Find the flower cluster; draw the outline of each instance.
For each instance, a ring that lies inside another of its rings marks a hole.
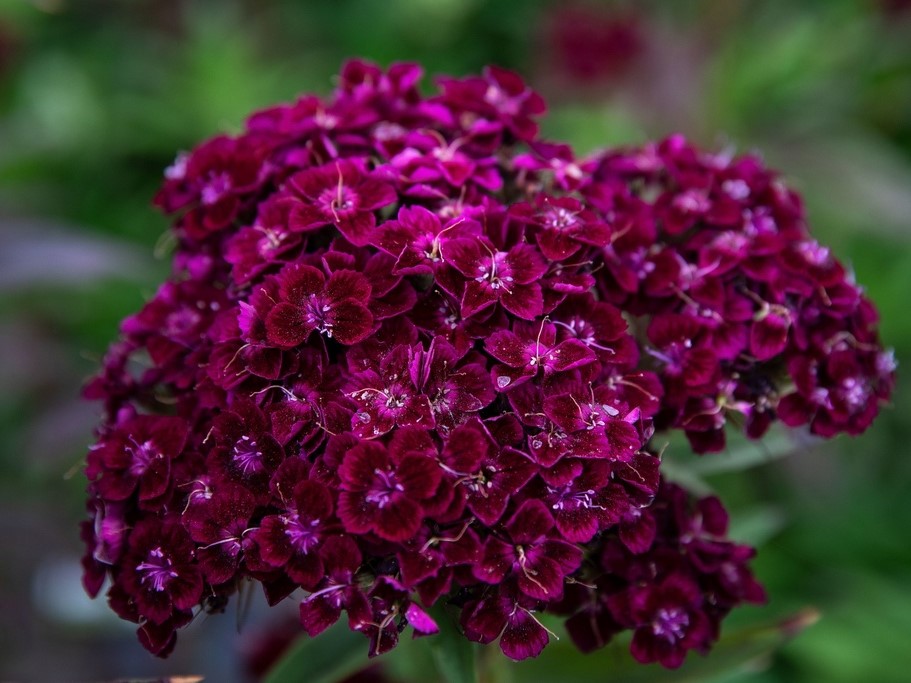
[[[746,565],[753,551],[726,540],[727,517],[717,498],[694,501],[681,489],[661,480],[655,430],[683,429],[699,452],[719,449],[731,413],[744,414],[748,436],[759,437],[775,417],[823,435],[864,430],[891,389],[893,362],[877,343],[874,309],[830,254],[807,235],[797,197],[754,158],[702,154],[679,139],[577,161],[570,148],[538,140],[536,119],[545,103],[513,73],[490,67],[481,77],[439,79],[439,93],[425,98],[418,92],[419,67],[350,62],[330,101],[311,96],[253,114],[240,136],[214,138],[173,162],[155,202],[174,217],[174,274],[141,311],[127,320],[86,396],[104,402],[105,416],[87,460],[90,521],[83,523],[85,586],[95,596],[107,581],[110,606],[135,624],[143,646],[164,657],[195,613],[221,611],[243,580],[256,579],[272,604],[301,589],[301,627],[314,637],[346,613],[349,626],[368,637],[371,655],[392,649],[408,624],[418,636],[439,630],[427,609],[440,602],[459,610],[464,635],[520,659],[537,655],[550,639],[538,614],[561,614],[580,649],[590,651],[625,629],[633,632],[632,652],[640,660],[678,667],[689,650],[708,651],[729,609],[765,597]]]

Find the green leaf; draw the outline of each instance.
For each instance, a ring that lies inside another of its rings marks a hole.
[[[694,472],[702,476],[731,472],[741,471],[766,464],[789,456],[799,451],[802,446],[796,439],[793,432],[773,431],[761,441],[744,441],[743,443],[729,448],[724,452],[702,456],[696,461],[689,464],[689,468]]]
[[[766,661],[773,652],[805,628],[816,622],[818,614],[814,608],[806,608],[787,618],[742,628],[725,634],[706,658],[691,652],[683,666],[675,670],[665,669],[659,665],[643,665],[632,658],[628,651],[628,641],[618,640],[602,650],[587,656],[579,655],[566,638],[551,644],[537,660],[517,663],[515,670],[517,680],[533,680],[537,683],[562,683],[566,681],[577,683],[665,683],[720,683],[736,674],[756,667]]]
[[[476,662],[478,649],[478,645],[468,640],[461,632],[452,615],[440,605],[431,610],[431,614],[440,628],[440,633],[433,637],[431,645],[435,663],[444,680],[448,683],[477,683],[477,667]]]
[[[349,630],[346,620],[341,620],[332,627],[314,639],[302,637],[294,644],[288,652],[270,671],[262,683],[299,683],[303,681],[310,683],[335,683],[366,667],[369,663],[366,655],[367,644],[363,635]]]

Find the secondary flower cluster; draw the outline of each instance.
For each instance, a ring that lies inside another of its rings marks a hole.
[[[312,96],[254,114],[238,137],[216,137],[175,161],[155,202],[174,217],[174,276],[129,320],[85,394],[104,403],[105,417],[87,460],[90,518],[83,526],[85,586],[95,596],[107,581],[110,606],[137,625],[142,645],[163,657],[174,647],[176,631],[200,611],[221,611],[243,580],[257,579],[272,604],[302,588],[302,629],[314,637],[341,617],[369,638],[371,655],[390,650],[407,624],[420,636],[439,630],[426,609],[439,602],[460,610],[464,635],[520,659],[537,655],[550,639],[537,614],[565,614],[568,631],[582,650],[593,650],[624,629],[633,631],[632,653],[640,660],[678,667],[689,650],[708,651],[731,607],[764,599],[746,564],[753,550],[726,540],[726,514],[716,498],[694,501],[681,489],[660,479],[655,430],[682,429],[700,452],[722,447],[724,423],[733,410],[746,416],[747,434],[758,438],[774,418],[827,435],[865,429],[891,388],[893,364],[876,339],[874,310],[831,255],[808,237],[797,197],[754,158],[702,154],[679,139],[576,161],[571,149],[539,140],[535,120],[544,102],[514,74],[491,67],[482,77],[440,80],[437,95],[421,97],[418,66],[350,62],[329,102]]]

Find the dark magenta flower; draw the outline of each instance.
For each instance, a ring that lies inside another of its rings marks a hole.
[[[538,325],[516,322],[513,331],[505,330],[495,332],[485,341],[485,350],[504,365],[494,366],[493,381],[499,391],[508,391],[535,377],[540,373],[548,376],[554,373],[563,372],[594,362],[596,357],[593,351],[580,340],[573,338],[557,343],[557,328],[549,322],[541,321]]]
[[[252,532],[251,537],[256,544],[262,561],[274,568],[283,569],[290,579],[307,590],[313,590],[323,577],[323,563],[319,551],[322,544],[334,527],[334,502],[329,489],[318,482],[304,479],[294,486],[283,506],[285,510],[282,514],[269,515],[263,518],[258,529]]]
[[[464,317],[472,316],[499,302],[510,313],[524,320],[533,320],[543,312],[543,295],[538,281],[546,271],[546,262],[537,250],[526,244],[519,244],[506,251],[500,251],[490,242],[466,238],[450,240],[443,255],[444,261],[454,267],[465,278],[461,301],[461,312]]]
[[[549,642],[549,634],[534,615],[534,604],[504,595],[494,594],[473,604],[466,605],[462,613],[462,624],[466,637],[474,641],[486,644],[498,639],[500,648],[504,654],[514,660],[521,660],[537,656]]]
[[[365,338],[373,328],[373,316],[367,306],[371,291],[370,283],[364,275],[353,271],[341,270],[332,273],[327,279],[319,269],[309,266],[293,264],[287,267],[278,276],[280,298],[265,320],[266,332],[269,341],[282,348],[290,348],[304,343],[314,330],[326,337],[347,345],[355,343]]]
[[[134,606],[140,618],[146,619],[156,624],[162,624],[177,614],[192,609],[202,597],[203,581],[200,569],[194,561],[194,545],[184,528],[175,520],[161,521],[150,518],[138,524],[131,532],[128,548],[120,564],[122,571],[116,576],[116,584]]]
[[[536,118],[545,104],[515,73],[491,67],[480,77],[444,78],[436,95],[422,96],[419,66],[347,63],[331,98],[308,96],[252,114],[238,136],[218,136],[174,161],[155,202],[174,216],[173,275],[138,313],[128,318],[85,396],[103,402],[104,415],[86,462],[89,520],[82,525],[84,586],[94,596],[107,584],[110,607],[134,624],[142,646],[161,657],[171,653],[177,631],[198,614],[222,612],[238,587],[257,580],[271,605],[301,589],[300,626],[314,638],[346,613],[348,626],[367,637],[371,656],[391,650],[409,626],[414,636],[433,636],[440,628],[426,609],[437,602],[457,611],[465,638],[498,645],[512,659],[535,657],[550,641],[538,614],[563,615],[574,643],[588,653],[628,630],[637,659],[678,667],[689,650],[708,651],[730,609],[766,598],[748,565],[755,551],[727,539],[727,515],[715,497],[698,501],[661,478],[660,446],[677,430],[701,453],[722,450],[732,420],[756,440],[776,421],[825,436],[866,430],[894,387],[895,358],[879,342],[876,310],[832,252],[809,236],[800,198],[756,157],[704,152],[680,136],[580,159],[569,145],[538,140]]]
[[[700,609],[703,597],[699,587],[685,576],[673,574],[658,585],[639,589],[631,589],[628,595],[622,596],[626,602],[623,612],[628,610],[630,622],[636,625],[630,651],[636,659],[643,663],[659,662],[670,669],[680,667],[689,649],[705,650],[713,638],[708,618]]]
[[[351,417],[351,431],[361,437],[376,437],[387,433],[395,427],[416,426],[430,428],[435,424],[430,400],[415,383],[421,382],[420,375],[415,372],[414,365],[422,361],[422,353],[402,344],[394,348],[381,359],[376,369],[369,369],[352,375],[349,381],[350,390],[348,395],[358,406],[358,411]]]
[[[376,224],[375,211],[396,201],[396,193],[392,186],[366,173],[361,164],[354,161],[341,160],[318,167],[302,171],[289,179],[288,184],[291,195],[301,200],[290,209],[289,226],[295,232],[309,231],[331,224],[335,225],[352,245],[359,246],[366,245]]]
[[[423,519],[423,503],[436,492],[442,473],[435,460],[421,455],[402,454],[397,450],[389,450],[377,443],[363,442],[346,454],[339,471],[341,481],[338,514],[346,530],[356,534],[372,532],[389,541],[405,541],[416,533]]]
[[[578,568],[582,558],[581,550],[575,545],[551,536],[554,526],[554,520],[547,508],[540,500],[529,500],[524,502],[511,518],[503,525],[503,539],[492,537],[487,540],[479,563],[472,568],[478,580],[497,585],[505,580],[513,581],[520,592],[530,598],[541,600],[552,600],[561,598],[565,578]]]
[[[252,546],[253,540],[247,533],[252,530],[249,525],[255,506],[255,497],[246,489],[238,485],[228,484],[219,488],[212,497],[191,504],[184,516],[184,522],[193,541],[201,545],[196,554],[201,569],[207,581],[213,585],[224,583],[235,577],[241,566],[245,552]]]
[[[86,473],[104,499],[110,501],[122,501],[138,490],[139,501],[151,501],[164,495],[170,486],[172,461],[180,456],[188,437],[188,425],[183,419],[171,417],[147,416],[135,416],[125,421],[91,450],[86,464]]]

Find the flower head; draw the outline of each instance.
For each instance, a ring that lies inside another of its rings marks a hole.
[[[696,500],[662,479],[659,432],[681,431],[699,453],[721,450],[729,423],[742,423],[748,438],[759,438],[775,420],[825,436],[866,430],[894,386],[894,359],[879,343],[875,309],[834,256],[808,234],[799,198],[754,157],[705,153],[677,136],[636,149],[613,149],[579,160],[569,146],[537,139],[544,101],[513,72],[491,67],[478,77],[440,79],[436,95],[422,96],[417,65],[346,64],[332,98],[309,97],[254,113],[238,136],[220,136],[181,156],[168,169],[155,203],[174,217],[174,273],[140,312],[128,318],[86,395],[103,403],[105,414],[86,464],[89,520],[83,524],[85,587],[93,596],[109,581],[108,599],[118,615],[137,624],[141,644],[163,657],[196,611],[219,612],[244,580],[258,580],[272,605],[301,588],[300,625],[313,638],[346,614],[349,628],[366,636],[371,656],[391,650],[405,628],[431,638],[440,628],[426,609],[440,601],[458,610],[463,635],[519,659],[537,656],[551,639],[538,615],[562,614],[573,641],[587,653],[628,629],[635,658],[676,668],[690,650],[706,652],[717,638],[721,619],[736,605],[765,599],[748,566],[753,550],[727,540],[727,516],[717,499]]]

